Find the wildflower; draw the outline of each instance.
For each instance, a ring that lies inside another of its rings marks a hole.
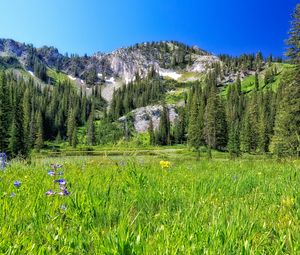
[[[168,161],[160,161],[160,165],[162,169],[166,169],[170,167],[170,162]]]
[[[19,181],[15,181],[14,184],[15,187],[19,188],[21,186],[21,182]]]
[[[63,179],[58,179],[60,180],[55,180],[56,183],[57,181],[59,185],[62,186],[66,185],[66,181]]]
[[[49,177],[50,176],[54,176],[55,174],[55,172],[51,170],[49,171],[48,172]]]
[[[59,179],[55,180],[54,178],[53,182],[56,183],[58,183],[59,187],[59,191],[48,190],[45,194],[48,196],[55,195],[67,196],[70,194],[68,193],[66,185],[67,183],[65,179]],[[62,167],[62,165],[56,164],[51,164],[51,166],[53,169],[54,170],[49,170],[48,173],[49,176],[63,175],[63,172],[56,172],[56,169]]]
[[[56,194],[63,196],[68,196],[69,194],[69,192],[65,189],[60,192]]]
[[[288,198],[283,198],[281,202],[281,203],[284,207],[289,208],[293,207],[295,204],[295,200],[294,198],[286,197]]]
[[[10,196],[12,198],[16,196],[16,195],[13,191]]]
[[[66,211],[67,208],[65,204],[62,204],[61,206],[61,210]]]
[[[64,195],[67,196],[69,195],[69,193],[66,189],[64,190],[63,191]]]
[[[56,193],[51,190],[48,190],[45,194],[48,196],[54,195]]]

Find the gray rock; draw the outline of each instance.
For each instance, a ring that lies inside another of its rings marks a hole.
[[[160,118],[163,107],[160,105],[151,105],[153,106],[148,106],[135,109],[130,113],[133,115],[134,123],[135,130],[139,133],[147,132],[149,128],[150,123],[150,119],[151,117],[154,129],[154,130],[158,128],[159,126]],[[173,105],[168,105],[169,118],[171,123],[174,123],[178,115],[176,112],[175,106]],[[127,118],[124,116],[120,118],[119,117],[119,121],[124,122]]]

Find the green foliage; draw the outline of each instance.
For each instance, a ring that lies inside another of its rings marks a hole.
[[[109,144],[113,144],[120,140],[123,136],[124,138],[124,131],[120,123],[112,122],[107,119],[103,119],[103,120],[97,122],[96,131],[97,132],[96,137],[96,143],[100,145]]]
[[[165,91],[165,82],[157,77],[151,77],[147,79],[142,81],[132,82],[116,91],[114,91],[113,98],[111,103],[110,114],[114,120],[130,112],[131,110],[151,104],[155,103],[163,99]]]
[[[169,115],[169,111],[166,105],[164,103],[163,106],[160,117],[160,121],[158,129],[155,133],[155,136],[156,144],[161,145],[170,145],[171,143],[170,123]]]
[[[94,107],[93,106],[89,116],[87,124],[87,144],[90,145],[95,145],[96,140],[95,136],[95,132],[94,117],[94,109],[93,109]]]
[[[276,117],[274,131],[274,136],[272,139],[271,150],[280,157],[290,155],[299,155],[300,153],[300,92],[300,79],[299,68],[295,69],[295,70],[286,75],[286,79],[285,79],[282,93],[282,97],[279,103],[279,108]]]
[[[290,59],[291,63],[299,65],[300,63],[300,44],[299,46],[300,38],[300,4],[297,4],[297,5],[294,12],[292,16],[293,18],[291,23],[291,27],[289,33],[290,36],[288,40],[287,41],[288,49],[286,53],[286,57],[287,55]]]
[[[43,120],[42,116],[41,111],[39,111],[37,117],[36,126],[37,124],[37,131],[36,136],[35,147],[38,151],[42,149],[44,142],[44,136],[43,132],[44,132]]]
[[[14,69],[22,69],[22,65],[20,63],[16,58],[12,57],[2,57],[1,55],[0,60],[0,70],[3,69],[3,70],[11,68]]]
[[[23,254],[200,254],[298,254],[300,245],[300,230],[298,222],[299,200],[299,161],[282,163],[271,161],[266,159],[229,161],[215,160],[196,162],[182,155],[165,159],[171,161],[171,168],[162,170],[158,164],[162,158],[161,154],[157,157],[137,157],[137,159],[121,157],[73,157],[55,158],[54,162],[64,163],[65,175],[70,193],[69,197],[53,196],[48,197],[44,194],[52,185],[52,179],[47,176],[48,165],[54,161],[50,158],[32,159],[33,165],[27,165],[22,162],[14,161],[6,171],[1,171],[0,200],[1,236],[0,253]],[[12,185],[15,180],[23,182],[18,190]],[[10,197],[14,191],[16,197]]]

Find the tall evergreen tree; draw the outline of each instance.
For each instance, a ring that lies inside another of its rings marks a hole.
[[[282,94],[282,98],[279,103],[279,108],[276,115],[274,131],[274,135],[272,138],[271,149],[277,156],[294,155],[300,155],[300,79],[300,4],[297,4],[293,17],[290,33],[290,37],[287,41],[289,48],[286,54],[290,59],[292,63],[296,64],[295,68],[289,72],[286,73],[283,80]]]
[[[76,113],[74,109],[70,109],[68,114],[67,129],[67,135],[69,143],[69,145],[76,144],[72,142],[74,141],[73,140],[76,136],[75,137],[74,133],[76,130],[77,123],[76,122]]]
[[[36,134],[35,147],[37,150],[38,152],[41,148],[42,149],[44,142],[44,131],[43,120],[41,111],[39,111],[37,115],[36,126],[37,124],[37,130]]]
[[[164,103],[163,105],[160,118],[160,119],[158,131],[158,141],[160,145],[170,145],[170,127],[169,112],[167,107]]]
[[[20,92],[17,89],[14,94],[13,101],[13,112],[12,121],[10,129],[9,148],[10,155],[13,157],[20,156],[26,157],[27,156],[27,152],[25,143],[24,138],[23,117],[23,112],[21,103],[22,103]]]
[[[298,4],[297,4],[293,14],[292,17],[291,27],[289,33],[290,36],[286,43],[287,43],[288,47],[288,49],[286,53],[286,56],[290,58],[291,62],[291,63],[299,65],[300,63],[300,15],[300,3]]]
[[[200,113],[200,108],[199,95],[196,91],[193,95],[193,97],[190,112],[188,130],[188,142],[189,146],[194,147],[197,152],[197,160],[199,160],[200,156],[200,148],[203,144],[203,133],[202,124],[200,118],[201,118]]]
[[[153,123],[151,116],[147,116],[147,117],[149,120],[149,126],[148,131],[149,135],[150,145],[154,145],[155,143],[155,135]]]
[[[30,121],[31,113],[30,96],[30,92],[28,87],[27,87],[24,94],[23,99],[23,120],[24,134],[24,138],[26,146],[28,149],[28,151],[31,147],[30,140]]]
[[[7,81],[5,73],[1,71],[0,74],[0,151],[6,151],[8,147],[9,134],[10,118],[10,110],[11,108],[9,98],[10,98],[9,91],[7,83]]]
[[[95,112],[94,114],[94,106],[92,106],[92,109],[89,116],[87,124],[87,144],[92,146],[95,145],[96,140],[95,135],[95,131],[94,116]]]

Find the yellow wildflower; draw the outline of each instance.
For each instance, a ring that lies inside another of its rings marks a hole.
[[[289,208],[294,206],[295,203],[295,199],[294,198],[286,197],[288,198],[283,198],[281,202],[284,207],[289,207]]]
[[[162,169],[165,169],[170,168],[170,162],[168,161],[160,161],[160,165]]]

